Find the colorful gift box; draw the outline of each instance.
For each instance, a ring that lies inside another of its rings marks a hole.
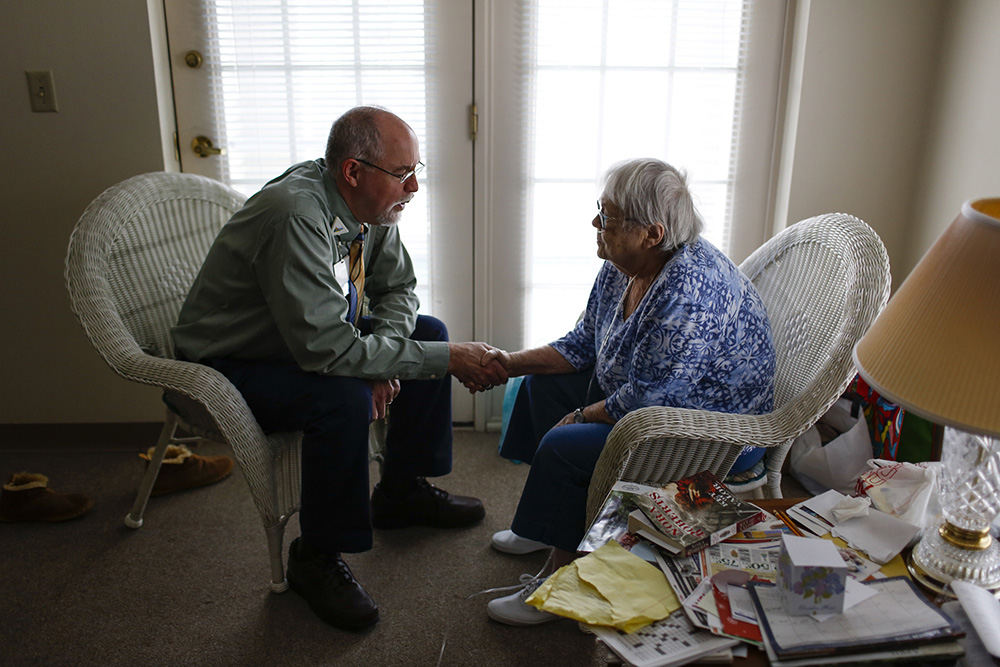
[[[785,534],[779,559],[778,584],[785,612],[791,615],[842,613],[843,609],[847,565],[832,542],[824,539],[800,537]]]

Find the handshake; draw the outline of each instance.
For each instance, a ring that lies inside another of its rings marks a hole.
[[[449,343],[450,357],[447,371],[456,377],[472,393],[488,390],[507,381],[510,376],[517,375],[511,367],[511,355],[505,351],[482,342],[469,342],[465,343]]]

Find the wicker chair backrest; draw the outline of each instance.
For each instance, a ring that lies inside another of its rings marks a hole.
[[[121,344],[120,337],[126,332],[143,352],[158,357],[175,358],[170,329],[176,322],[180,308],[218,230],[243,203],[243,195],[221,183],[191,174],[153,173],[134,177],[106,190],[84,212],[74,232],[67,261],[67,278],[74,309],[95,346],[114,368],[114,353],[108,354],[107,347]]]
[[[829,375],[833,364],[838,366],[837,376],[851,373],[850,351],[888,299],[888,258],[878,236],[861,220],[845,214],[829,214],[813,217],[791,226],[761,246],[741,266],[761,294],[769,315],[776,349],[775,410],[816,385],[817,380]],[[836,377],[834,383],[845,383],[850,377]]]

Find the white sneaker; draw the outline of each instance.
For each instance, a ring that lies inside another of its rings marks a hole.
[[[491,539],[491,544],[493,548],[499,551],[510,554],[519,555],[527,554],[549,548],[547,544],[518,536],[511,530],[507,529],[494,533]]]
[[[531,595],[537,587],[543,583],[547,577],[533,578],[520,590],[510,595],[492,600],[487,605],[488,616],[498,622],[514,626],[534,626],[561,618],[553,613],[540,610],[526,603],[525,599]]]

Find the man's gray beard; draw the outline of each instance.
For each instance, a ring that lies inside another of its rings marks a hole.
[[[401,215],[402,215],[403,211],[399,211],[397,212],[393,210],[396,205],[394,205],[386,211],[378,215],[375,220],[375,224],[381,226],[393,226],[397,224]]]

